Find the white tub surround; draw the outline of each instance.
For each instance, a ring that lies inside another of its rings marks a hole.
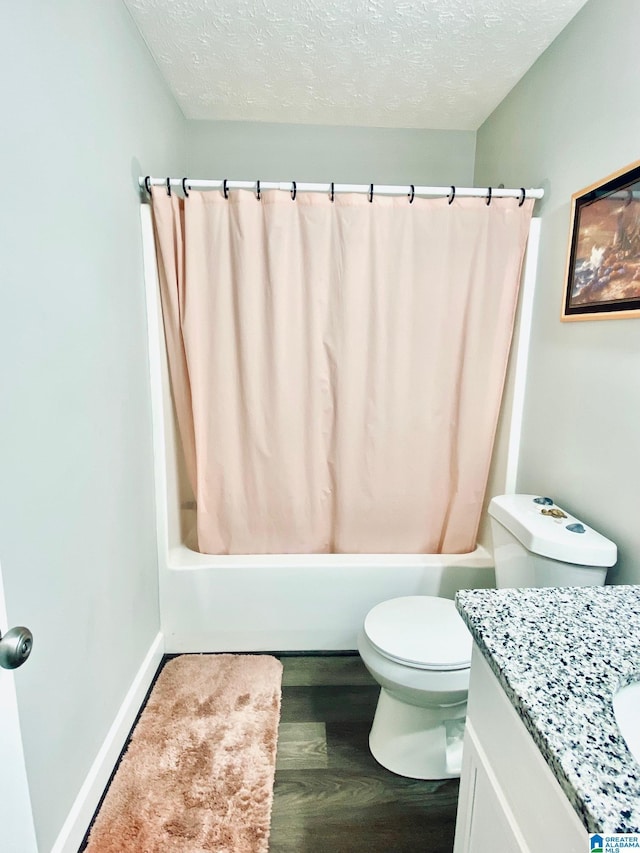
[[[610,586],[600,587],[484,590],[465,590],[456,595],[457,606],[483,656],[586,831],[605,833],[640,833],[640,766],[635,762],[616,724],[612,702],[614,694],[621,686],[640,679],[640,586]],[[472,709],[474,671],[472,664],[470,703]]]

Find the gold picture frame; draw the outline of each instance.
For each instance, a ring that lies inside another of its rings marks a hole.
[[[564,298],[561,321],[572,321],[640,317],[640,160],[572,195],[569,255],[567,261]]]

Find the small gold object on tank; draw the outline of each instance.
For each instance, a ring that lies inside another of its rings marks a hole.
[[[541,514],[551,516],[556,519],[567,518],[567,515],[560,509],[555,507],[550,509],[544,508],[541,510]]]

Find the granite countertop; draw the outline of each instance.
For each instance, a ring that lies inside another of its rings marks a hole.
[[[483,654],[588,832],[640,833],[640,767],[629,752],[616,723],[611,699],[619,687],[640,679],[640,586],[592,587],[482,590],[461,590],[456,597],[457,607]]]

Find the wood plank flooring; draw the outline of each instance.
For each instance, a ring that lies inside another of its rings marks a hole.
[[[378,697],[379,689],[357,656],[281,656],[284,667],[282,705],[269,852],[274,853],[415,853],[424,849],[434,853],[452,853],[458,790],[458,780],[430,782],[406,779],[391,773],[378,765],[369,752],[368,737]]]

